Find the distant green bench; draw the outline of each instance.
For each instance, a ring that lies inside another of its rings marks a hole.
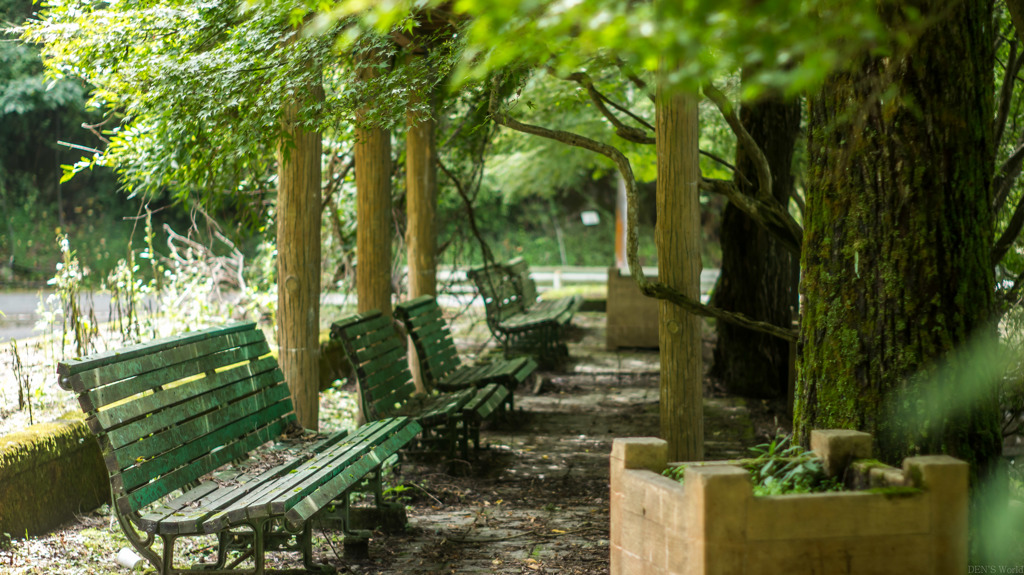
[[[484,302],[488,327],[497,340],[501,343],[507,356],[523,353],[534,355],[543,367],[555,367],[569,355],[565,341],[567,328],[582,302],[582,298],[575,296],[553,300],[538,300],[536,286],[529,274],[528,266],[520,257],[505,264],[497,264],[470,269],[468,273],[481,295]]]
[[[381,505],[380,469],[383,463],[420,433],[420,425],[406,418],[385,419],[359,428],[353,433],[339,432],[326,437],[303,431],[297,424],[289,391],[262,332],[252,323],[239,323],[163,339],[89,357],[60,362],[57,369],[61,388],[75,391],[90,427],[97,436],[109,473],[114,511],[130,543],[163,575],[187,572],[265,572],[265,551],[301,552],[306,569],[330,570],[334,568],[313,563],[311,519],[327,508],[338,509],[348,544],[365,545],[366,532],[354,532],[348,523],[349,497],[352,492],[372,491]],[[179,569],[173,565],[173,548],[177,537],[218,534],[218,562]],[[162,540],[162,558],[153,547],[157,534]],[[242,554],[225,567],[230,550]],[[254,566],[250,569],[237,569],[250,556]],[[274,440],[274,444],[266,453],[255,449]]]
[[[406,415],[416,420],[423,428],[422,440],[427,448],[436,444],[452,458],[460,448],[463,457],[468,459],[471,441],[475,449],[479,449],[479,429],[481,422],[500,412],[511,393],[505,386],[495,383],[447,392],[417,393],[408,365],[404,338],[400,337],[391,319],[375,310],[344,318],[332,324],[331,337],[341,341],[354,371],[366,420],[399,415]]]
[[[508,408],[513,409],[514,390],[537,370],[537,363],[531,357],[523,357],[484,362],[470,366],[463,364],[453,341],[449,327],[435,298],[429,295],[420,297],[398,304],[395,309],[396,316],[402,320],[415,347],[421,374],[432,388],[447,391],[473,386],[481,386],[491,383],[499,383],[510,390],[507,401]]]
[[[583,304],[583,297],[579,295],[572,295],[550,299],[540,299],[536,284],[530,274],[529,266],[522,257],[517,257],[504,264],[511,276],[525,307],[530,310],[554,315],[568,323]]]

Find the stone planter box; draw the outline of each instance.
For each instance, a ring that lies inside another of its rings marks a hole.
[[[614,266],[608,269],[607,280],[606,327],[606,350],[613,351],[622,347],[659,348],[658,300],[643,295],[630,275],[622,275],[618,268]]]
[[[966,574],[968,464],[948,456],[924,456],[905,459],[902,470],[854,460],[870,457],[871,435],[849,431],[817,431],[812,434],[812,450],[822,458],[827,474],[859,475],[868,485],[917,487],[921,491],[884,489],[759,497],[753,495],[749,472],[721,461],[696,464],[686,469],[684,485],[660,474],[669,466],[665,441],[651,438],[615,439],[611,457],[611,575],[726,574],[872,574],[895,573]]]

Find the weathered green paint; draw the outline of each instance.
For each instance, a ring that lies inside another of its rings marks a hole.
[[[228,524],[246,523],[262,539],[267,518],[285,516],[305,496],[303,512],[289,516],[291,530],[310,529],[306,520],[322,508],[308,503],[323,501],[324,505],[362,487],[365,478],[379,488],[379,469],[384,460],[407,444],[422,428],[406,418],[386,419],[355,432],[354,436],[342,431],[307,447],[302,455],[256,476],[235,469],[233,479],[223,484],[209,482],[192,485],[204,475],[278,438],[296,423],[291,396],[275,358],[268,356],[263,334],[250,324],[151,342],[152,355],[145,354],[146,345],[135,346],[120,365],[115,354],[75,361],[80,368],[62,364],[58,369],[76,382],[109,381],[101,387],[79,385],[81,405],[125,400],[100,413],[88,409],[89,426],[96,431],[106,467],[114,502],[130,542],[157,567],[160,559],[148,543],[131,535],[137,530],[165,535],[164,564],[173,552],[173,537],[218,531]],[[262,571],[264,544],[261,540],[253,542],[257,573]],[[229,510],[236,511],[235,520],[210,529],[207,520],[230,516]],[[186,493],[170,501],[160,500],[179,489]],[[308,545],[301,550],[306,560],[311,559]],[[267,537],[282,528],[274,523]]]
[[[243,332],[254,328],[255,322],[241,322],[222,326],[218,326],[161,339],[159,343],[153,342],[148,342],[93,355],[86,358],[75,358],[63,360],[58,366],[58,374],[66,378],[82,371],[91,370],[112,363],[118,363],[139,357],[147,356],[164,350],[182,346],[209,338],[211,334],[224,335],[235,332]],[[63,387],[71,391],[72,387]],[[63,377],[61,382],[63,386]]]
[[[423,296],[398,304],[395,310],[396,316],[402,320],[417,352],[420,369],[428,389],[449,390],[498,382],[509,390],[508,400],[511,405],[513,390],[536,370],[537,364],[532,358],[526,357],[502,359],[470,366],[462,364],[449,328],[434,296]]]
[[[947,3],[935,0],[919,4],[925,20],[937,18],[910,49],[895,48],[897,56],[866,58],[831,78],[810,105],[809,180],[802,261],[804,306],[801,330],[795,430],[805,445],[811,428],[859,429],[876,435],[878,457],[893,464],[912,454],[945,452],[970,462],[975,473],[988,473],[1001,451],[996,394],[989,392],[962,415],[930,413],[931,427],[922,418],[898,420],[888,416],[898,405],[898,396],[922,383],[948,360],[949,352],[991,332],[993,271],[988,261],[993,236],[990,212],[993,149],[989,132],[993,101],[992,7],[990,2]],[[946,402],[959,405],[969,390],[960,387]],[[906,25],[895,13],[885,13],[894,30]]]
[[[537,301],[535,285],[529,275],[528,265],[520,258],[516,258],[505,264],[496,264],[471,269],[467,274],[476,286],[484,302],[488,327],[497,340],[501,343],[507,356],[517,352],[524,352],[534,356],[540,364],[549,367],[558,365],[567,355],[567,347],[565,343],[565,328],[581,305],[583,300],[578,295],[551,300]]]
[[[373,310],[344,318],[332,324],[332,337],[341,341],[352,364],[356,366],[354,370],[364,413],[371,419],[392,415],[402,415],[412,417],[428,432],[424,435],[434,434],[439,438],[441,446],[453,456],[457,445],[462,447],[463,457],[468,457],[468,445],[475,440],[478,444],[479,422],[497,413],[510,395],[507,389],[495,383],[480,387],[469,387],[428,395],[417,393],[400,338],[390,318],[384,318],[380,311]]]

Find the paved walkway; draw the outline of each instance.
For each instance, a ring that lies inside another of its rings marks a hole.
[[[630,350],[611,354],[603,349],[603,314],[582,314],[575,322],[582,327],[580,340],[569,345],[573,363],[565,373],[543,373],[538,395],[519,389],[516,402],[521,411],[515,424],[485,430],[482,437],[491,446],[477,462],[464,464],[463,473],[446,474],[430,463],[404,464],[397,480],[407,487],[410,527],[407,533],[380,537],[371,541],[371,561],[347,567],[356,573],[606,573],[608,569],[608,457],[614,437],[658,435],[658,352]],[[705,399],[706,450],[708,458],[728,458],[740,455],[754,440],[753,428],[744,401],[732,398]]]

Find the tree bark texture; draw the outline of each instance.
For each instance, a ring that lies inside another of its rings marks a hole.
[[[436,268],[437,232],[435,223],[437,203],[437,156],[435,132],[436,122],[431,114],[409,112],[407,119],[408,128],[406,138],[407,210],[408,224],[406,237],[409,272],[409,297],[413,298],[425,295],[436,295]]]
[[[309,429],[318,429],[319,353],[319,309],[321,254],[320,222],[322,141],[319,132],[306,130],[297,123],[297,106],[291,106],[283,113],[282,126],[285,136],[278,145],[277,253],[278,275],[277,341],[279,348],[279,363],[290,390],[297,418],[300,424]]]
[[[691,94],[663,94],[660,88],[656,98],[657,158],[657,213],[656,236],[659,264],[659,282],[676,289],[699,302],[701,264],[700,253],[700,217],[698,183],[700,178],[698,148],[699,137],[696,98]],[[659,300],[660,392],[660,421],[661,435],[668,443],[668,458],[675,461],[695,461],[703,459],[702,359],[701,354],[701,319],[670,301]]]
[[[426,95],[423,99],[431,104],[427,113],[410,110],[407,115],[406,162],[407,230],[406,234],[409,292],[410,299],[425,295],[436,295],[436,262],[437,240],[436,213],[438,197],[437,178],[436,122],[433,116],[434,107],[432,95]],[[419,363],[415,348],[410,340],[408,347],[410,363],[417,389],[426,391],[419,369]]]
[[[392,224],[391,173],[391,143],[389,130],[366,124],[364,114],[357,113],[354,153],[355,157],[355,176],[357,191],[357,263],[356,279],[358,304],[356,309],[360,312],[377,309],[389,316],[392,311],[391,295],[392,247],[393,228]],[[366,62],[360,70],[360,78],[368,81],[376,73],[370,62]]]
[[[789,329],[798,301],[799,261],[775,237],[730,202],[724,209],[720,233],[722,252],[721,272],[710,305]],[[731,393],[750,397],[771,398],[783,396],[788,388],[790,342],[721,321],[716,323],[717,337],[712,375],[719,378]],[[770,166],[773,196],[785,207],[793,188],[792,160],[800,125],[800,105],[798,100],[784,100],[778,96],[770,96],[740,107],[740,120],[763,151]],[[741,193],[753,197],[757,194],[752,160],[742,147],[737,147],[736,168],[748,178],[736,177],[735,182]]]
[[[879,458],[892,464],[913,453],[945,452],[971,462],[973,472],[987,475],[1001,451],[999,412],[994,390],[969,389],[970,381],[959,383],[942,410],[922,410],[905,398],[936,384],[929,374],[956,360],[949,352],[991,332],[993,270],[989,262],[993,231],[990,213],[993,150],[990,127],[993,111],[992,3],[969,0],[952,4],[934,0],[919,3],[925,18],[937,17],[913,47],[892,57],[866,59],[850,71],[834,75],[810,104],[810,167],[802,266],[804,306],[801,329],[795,431],[805,445],[811,428],[849,428],[874,433]],[[963,407],[971,391],[981,396],[967,409],[951,412],[953,406]],[[903,23],[890,21],[894,30]]]

